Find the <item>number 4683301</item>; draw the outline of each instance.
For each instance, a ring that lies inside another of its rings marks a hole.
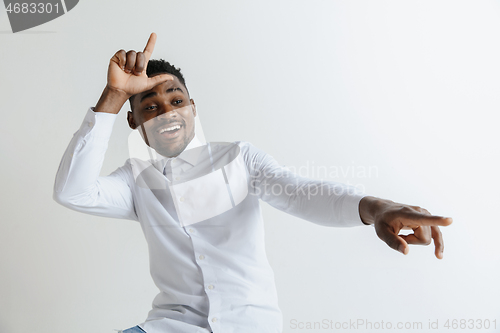
[[[49,14],[53,12],[59,13],[59,3],[54,4],[50,3],[9,3],[6,9],[7,13],[11,13],[20,14],[18,13],[27,14],[33,14],[37,13],[41,14],[44,13]]]
[[[451,320],[449,319],[445,321],[444,327],[448,329],[474,329],[478,330],[479,329],[483,329],[487,330],[491,328],[492,329],[496,329],[496,320],[482,319],[455,319]]]

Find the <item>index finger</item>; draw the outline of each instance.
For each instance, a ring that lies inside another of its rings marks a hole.
[[[143,52],[145,56],[145,59],[146,65],[149,60],[154,49],[157,37],[157,36],[153,31],[150,36],[146,45]]]
[[[411,212],[401,216],[403,225],[409,226],[413,225],[422,226],[446,226],[450,225],[453,221],[453,219],[449,217],[445,217],[433,215],[429,215],[417,212]]]

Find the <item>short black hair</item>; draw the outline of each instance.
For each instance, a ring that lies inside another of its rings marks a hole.
[[[162,59],[157,60],[155,59],[150,59],[147,66],[146,73],[148,77],[158,74],[163,73],[168,73],[176,76],[182,84],[186,87],[186,84],[180,68],[177,68],[168,62]]]
[[[146,75],[149,77],[154,76],[152,75],[167,73],[176,76],[186,89],[188,94],[189,94],[185,81],[183,74],[181,73],[181,69],[176,67],[163,59],[150,59],[147,66],[146,71]],[[134,95],[129,98],[130,105],[133,112],[132,105],[132,98],[136,95]]]

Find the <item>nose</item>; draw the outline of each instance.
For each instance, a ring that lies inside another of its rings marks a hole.
[[[162,118],[167,118],[174,117],[178,114],[175,112],[175,108],[169,103],[167,102],[163,102],[159,107],[158,114],[157,118],[161,117]]]

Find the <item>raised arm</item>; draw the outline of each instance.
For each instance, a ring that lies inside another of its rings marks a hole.
[[[152,33],[143,52],[127,51],[119,50],[110,60],[108,69],[107,84],[95,108],[89,110],[80,129],[74,135],[61,161],[56,177],[53,197],[58,203],[75,210],[96,215],[137,220],[133,202],[132,193],[129,187],[131,180],[130,166],[127,164],[106,177],[99,177],[100,172],[116,115],[128,98],[133,95],[149,89],[162,82],[173,79],[171,75],[159,75],[152,78],[148,78],[145,70],[154,48],[156,36]]]

